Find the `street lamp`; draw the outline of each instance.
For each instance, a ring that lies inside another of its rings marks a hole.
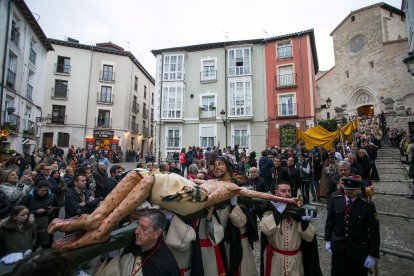
[[[326,107],[329,108],[330,108],[332,100],[328,97],[328,99],[326,101]]]
[[[226,127],[226,113],[223,108],[220,113],[220,116],[223,122],[224,127]]]
[[[409,72],[410,72],[413,77],[414,75],[414,56],[413,52],[409,52],[408,54],[409,56],[402,61],[407,65],[408,71]]]

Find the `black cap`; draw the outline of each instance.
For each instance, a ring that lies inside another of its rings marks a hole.
[[[354,175],[356,176],[350,176],[341,178],[341,180],[344,184],[344,188],[347,189],[356,189],[361,188],[362,180],[360,176],[358,175]]]

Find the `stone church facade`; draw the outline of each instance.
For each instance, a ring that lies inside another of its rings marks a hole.
[[[407,40],[405,17],[404,12],[387,4],[379,3],[352,12],[332,31],[335,59],[335,66],[329,70],[318,73],[316,83],[316,95],[318,104],[317,115],[318,119],[336,118],[340,123],[354,115],[361,115],[385,113],[388,127],[398,127],[408,130],[408,121],[414,121],[414,116],[405,116],[407,108],[414,109],[414,81],[403,61],[407,54],[409,46]],[[329,97],[332,101],[330,107],[323,105]]]

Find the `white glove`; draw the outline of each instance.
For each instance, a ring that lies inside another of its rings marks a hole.
[[[147,201],[142,202],[136,209],[139,210],[141,210],[149,208],[150,209],[152,208],[151,204]]]
[[[328,254],[332,255],[331,244],[331,242],[330,241],[326,241],[326,247],[325,245],[327,253],[330,253]]]
[[[314,213],[313,211],[309,211],[307,208],[305,211],[305,215],[301,217],[302,220],[311,222],[316,220],[317,218],[318,217],[313,217],[313,213]]]
[[[24,257],[28,256],[33,252],[31,251],[33,250],[30,249],[26,250],[23,254]]]
[[[279,202],[274,202],[272,201],[271,203],[276,209],[279,213],[283,213],[283,212],[286,208],[287,207],[287,203]]]
[[[230,199],[230,204],[233,206],[237,205],[238,201],[237,200],[237,196],[234,197]]]
[[[364,266],[369,269],[372,269],[375,265],[376,259],[373,257],[369,255],[368,255],[364,263]]]
[[[10,264],[15,263],[22,259],[23,259],[23,253],[19,252],[15,253],[11,253],[7,255],[0,259],[0,263],[1,262],[5,264]]]

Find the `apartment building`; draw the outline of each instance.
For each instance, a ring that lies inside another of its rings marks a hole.
[[[78,147],[84,147],[103,150],[110,153],[111,150],[137,150],[142,158],[147,151],[152,151],[153,144],[154,96],[154,79],[139,62],[132,53],[113,43],[109,42],[92,45],[85,45],[74,39],[64,40],[49,39],[55,50],[47,55],[47,64],[43,122],[42,131],[42,145],[50,148],[55,144],[65,149],[71,145]]]
[[[36,122],[36,118],[41,117],[43,112],[43,95],[45,83],[46,57],[48,51],[53,51],[53,48],[39,25],[24,1],[0,1],[0,26],[2,26],[0,34],[0,58],[2,66],[0,68],[1,79],[0,104],[1,147],[13,149],[19,152],[31,152],[39,142],[39,127]]]

